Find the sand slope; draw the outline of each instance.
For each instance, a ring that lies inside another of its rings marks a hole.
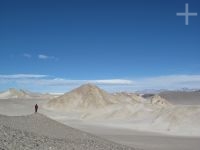
[[[200,91],[164,91],[158,94],[163,97],[172,103],[176,105],[176,104],[179,105],[200,105]]]
[[[71,110],[84,110],[100,108],[113,104],[114,104],[117,102],[114,97],[105,91],[98,88],[97,86],[89,84],[87,84],[78,88],[66,93],[63,95],[50,101],[48,104],[48,107],[51,107],[57,109],[61,109],[66,111]]]
[[[45,150],[45,149],[52,150],[64,149],[71,150],[134,150],[134,148],[129,148],[129,147],[114,143],[95,136],[72,128],[59,123],[44,116],[40,114],[34,114],[26,116],[12,117],[4,116],[0,115],[0,148],[7,150],[11,150],[16,149],[16,150],[25,149],[30,150],[34,149],[38,149]]]

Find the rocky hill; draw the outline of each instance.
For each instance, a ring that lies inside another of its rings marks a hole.
[[[52,100],[48,103],[48,107],[65,110],[76,110],[93,109],[100,108],[117,103],[117,102],[114,96],[101,89],[94,85],[88,84],[87,84],[68,92],[61,96]]]
[[[14,88],[9,88],[11,89],[6,90],[8,91],[0,92],[0,99],[28,99],[32,98],[45,99],[50,99],[54,97],[53,95],[47,94],[35,93],[28,91],[27,91],[20,89],[19,90]]]

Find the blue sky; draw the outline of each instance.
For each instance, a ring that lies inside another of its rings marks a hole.
[[[0,0],[0,7],[0,91],[10,87],[23,88],[38,91],[50,91],[54,92],[65,91],[83,83],[92,82],[103,86],[108,89],[121,90],[133,90],[151,88],[179,88],[183,87],[194,88],[199,88],[198,84],[200,79],[200,50],[200,20],[199,16],[200,10],[200,2],[197,0],[171,0],[167,1],[159,0],[84,0],[72,0],[68,1],[54,0],[17,0]],[[189,11],[198,13],[198,17],[190,17],[188,26],[185,25],[185,17],[176,17],[176,12],[185,12],[185,3],[189,3]],[[36,80],[41,84],[36,84]],[[173,82],[178,80],[179,82]]]

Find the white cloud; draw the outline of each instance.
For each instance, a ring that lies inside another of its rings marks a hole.
[[[47,75],[33,74],[13,74],[11,75],[0,75],[0,79],[20,79],[35,78],[42,78],[47,77]]]
[[[32,57],[32,55],[27,53],[25,53],[24,52],[23,57],[30,58]]]
[[[96,84],[100,84],[115,85],[130,85],[134,83],[134,82],[130,80],[118,79],[111,79],[109,80],[92,80],[91,82]]]
[[[56,60],[58,59],[54,56],[49,56],[44,54],[40,54],[39,53],[38,58],[44,60],[51,59]]]
[[[60,86],[77,85],[86,84],[88,83],[100,85],[131,85],[132,83],[132,81],[128,80],[118,79],[102,80],[71,80],[59,78],[56,78],[52,79],[47,79],[37,80],[39,81],[34,83],[42,85],[55,86]]]
[[[133,91],[149,89],[176,89],[185,88],[196,89],[200,89],[200,75],[175,75],[161,76],[153,77],[139,78],[130,80],[122,79],[116,79],[94,80],[75,80],[60,78],[54,78],[50,76],[37,74],[16,74],[14,75],[0,75],[0,81],[1,85],[0,87],[4,86],[7,87],[11,84],[18,85],[18,87],[27,87],[30,89],[34,86],[36,90],[39,89],[46,89],[46,91],[57,92],[65,92],[66,90],[70,90],[75,87],[79,86],[83,84],[90,83],[95,84],[109,91]],[[61,90],[63,91],[58,91]]]
[[[166,76],[150,77],[137,79],[135,84],[135,88],[140,89],[172,89],[189,88],[200,88],[200,75],[170,75]]]
[[[48,59],[49,57],[49,56],[41,54],[39,54],[38,57],[40,59]]]

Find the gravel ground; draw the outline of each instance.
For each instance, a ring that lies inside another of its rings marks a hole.
[[[46,117],[41,114],[34,114],[27,116],[21,116],[11,117],[0,115],[0,150],[136,150],[136,149],[112,142],[104,139],[76,129],[69,127],[50,119]]]

